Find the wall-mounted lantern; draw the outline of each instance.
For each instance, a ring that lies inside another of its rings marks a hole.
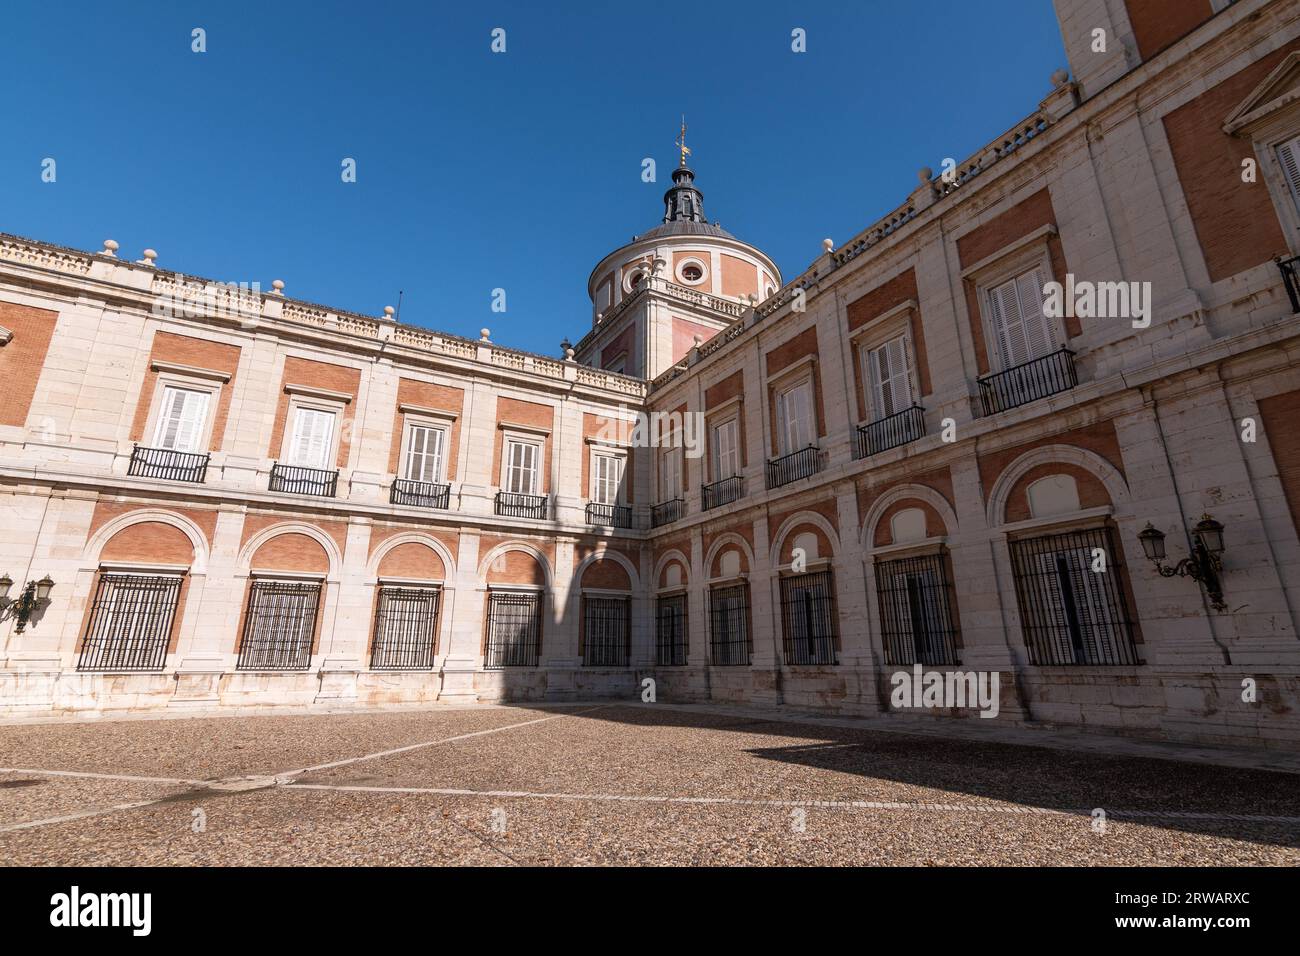
[[[0,576],[0,619],[12,617],[17,619],[16,633],[22,633],[31,617],[36,610],[48,604],[50,592],[55,583],[48,574],[39,581],[29,581],[17,599],[12,599],[8,596],[14,582],[9,575]]]
[[[1165,577],[1182,576],[1190,577],[1199,583],[1209,597],[1215,610],[1226,610],[1219,574],[1222,570],[1220,556],[1224,550],[1223,525],[1207,514],[1203,514],[1202,519],[1191,531],[1193,545],[1191,555],[1172,566],[1167,566],[1162,563],[1166,555],[1165,534],[1148,523],[1138,535],[1147,558],[1152,561],[1160,575]]]

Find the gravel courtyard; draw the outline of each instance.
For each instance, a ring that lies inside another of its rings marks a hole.
[[[588,704],[329,714],[0,725],[0,865],[255,865],[872,864],[911,865],[952,864],[1300,865],[1300,778],[1290,773],[887,731],[866,723],[859,727],[654,705]]]

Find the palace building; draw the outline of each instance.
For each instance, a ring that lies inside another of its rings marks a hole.
[[[0,236],[0,590],[0,713],[7,716],[639,697],[648,677],[659,701],[781,704],[865,716],[889,712],[893,674],[923,671],[997,672],[1000,720],[1269,747],[1296,747],[1300,732],[1300,6],[1281,0],[1055,0],[1069,60],[1032,113],[976,153],[921,177],[897,207],[785,278],[762,250],[710,221],[684,150],[658,223],[603,258],[590,273],[591,328],[557,358],[478,341],[291,298],[277,279],[270,291],[206,282],[106,248],[94,253]],[[698,429],[698,447],[628,440],[624,423],[653,412]],[[1095,290],[1086,308],[1063,290]],[[943,721],[976,713],[917,711]]]

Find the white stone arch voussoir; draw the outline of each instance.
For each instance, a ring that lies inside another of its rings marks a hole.
[[[658,590],[663,571],[667,564],[674,560],[678,561],[683,567],[686,574],[686,585],[690,583],[691,568],[689,559],[680,549],[672,548],[662,554],[655,565],[652,578],[652,590]]]
[[[586,556],[575,568],[572,580],[575,588],[580,588],[583,575],[588,567],[600,560],[612,560],[624,568],[628,573],[631,593],[637,593],[640,588],[640,577],[633,563],[624,555],[616,551],[603,549]]]
[[[712,543],[705,557],[703,565],[705,581],[710,578],[710,570],[718,553],[725,548],[731,545],[735,545],[745,554],[748,567],[751,574],[755,571],[755,562],[753,552],[745,538],[736,532],[728,531],[719,535]]]
[[[209,552],[208,542],[203,531],[192,519],[173,511],[146,508],[125,513],[105,523],[88,541],[84,551],[86,564],[83,570],[94,570],[98,568],[103,549],[116,534],[134,525],[144,523],[160,523],[176,528],[184,533],[191,543],[193,553],[189,573],[198,575],[206,574]]]
[[[332,537],[322,530],[312,525],[300,522],[289,521],[276,523],[260,531],[251,538],[240,551],[237,566],[239,575],[246,576],[250,575],[252,558],[260,547],[274,538],[289,533],[302,534],[313,539],[325,549],[329,563],[327,581],[338,581],[342,562],[342,554],[337,544]]]
[[[831,561],[840,556],[841,548],[838,534],[829,520],[819,513],[809,510],[797,512],[787,517],[778,528],[773,540],[770,557],[770,567],[775,571],[783,565],[782,548],[788,536],[797,526],[807,524],[817,527],[824,533],[831,545],[833,554],[818,556]]]
[[[940,492],[926,485],[910,483],[893,487],[876,499],[867,513],[860,530],[861,546],[868,551],[874,549],[875,533],[876,527],[889,507],[901,501],[908,499],[918,499],[932,506],[940,516],[949,535],[956,534],[958,523],[956,514],[949,502]]]
[[[431,535],[417,531],[396,533],[376,547],[367,564],[367,577],[371,580],[377,580],[379,569],[385,556],[394,549],[404,544],[413,543],[425,545],[441,558],[444,568],[444,581],[450,582],[455,579],[455,563],[451,553],[444,543]]]
[[[532,545],[522,541],[515,540],[501,543],[490,550],[480,562],[477,575],[479,581],[485,583],[488,570],[491,564],[498,556],[513,551],[519,551],[527,554],[535,559],[542,568],[547,590],[554,587],[554,579],[551,566],[544,553]]]
[[[994,483],[987,504],[987,519],[989,528],[1005,524],[1005,508],[1012,489],[1019,480],[1033,468],[1047,464],[1072,464],[1090,473],[1104,484],[1112,503],[1117,509],[1129,501],[1129,490],[1125,479],[1118,470],[1100,455],[1077,446],[1065,444],[1052,444],[1033,449],[1021,455],[1005,468]]]

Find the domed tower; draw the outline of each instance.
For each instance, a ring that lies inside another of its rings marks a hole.
[[[741,241],[704,217],[702,192],[695,186],[695,172],[688,166],[683,123],[679,166],[672,171],[673,185],[664,193],[664,221],[601,259],[589,277],[589,293],[593,306],[593,330],[576,346],[575,357],[580,363],[652,379],[681,360],[698,339],[706,340],[741,317],[753,301],[761,301],[781,287],[780,273],[775,263],[757,248]]]

